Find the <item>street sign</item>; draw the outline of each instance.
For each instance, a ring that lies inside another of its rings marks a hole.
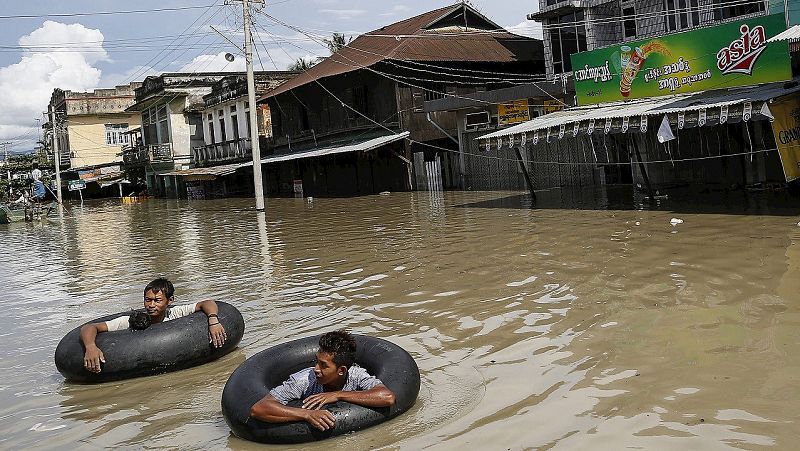
[[[83,180],[71,180],[69,181],[68,182],[68,190],[71,191],[77,191],[82,190],[86,188],[86,182]]]

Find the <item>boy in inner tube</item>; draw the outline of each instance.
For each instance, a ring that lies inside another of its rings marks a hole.
[[[347,332],[342,330],[326,333],[320,337],[315,366],[293,374],[280,386],[273,389],[251,408],[250,416],[266,422],[279,423],[298,421],[305,421],[315,428],[324,431],[335,427],[335,418],[331,412],[321,408],[328,404],[343,401],[367,407],[387,407],[395,404],[395,395],[378,379],[368,374],[366,370],[354,364],[356,349],[355,339]],[[302,409],[288,406],[289,401],[302,400]]]
[[[80,338],[85,348],[84,367],[89,371],[97,373],[101,371],[101,364],[106,362],[103,352],[97,347],[95,340],[98,333],[122,330],[129,328],[142,330],[151,325],[176,319],[198,311],[203,311],[208,318],[209,338],[211,344],[216,348],[222,347],[227,339],[225,330],[218,318],[218,307],[215,301],[208,300],[192,304],[176,306],[169,306],[174,299],[174,286],[170,281],[164,278],[158,278],[149,283],[144,290],[144,310],[150,321],[144,320],[139,314],[125,315],[109,321],[86,324],[80,328]]]

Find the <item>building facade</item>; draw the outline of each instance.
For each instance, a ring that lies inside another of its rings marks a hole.
[[[142,120],[140,129],[132,131],[128,140],[131,144],[123,152],[125,170],[134,178],[144,180],[151,195],[178,197],[186,190],[182,181],[173,177],[160,177],[159,174],[190,168],[193,163],[192,148],[205,146],[204,127],[202,113],[205,108],[204,96],[211,93],[213,85],[231,73],[167,73],[157,76],[147,77],[139,88],[135,89],[135,102],[126,111],[138,114]]]
[[[98,89],[91,92],[75,92],[67,90],[54,89],[48,108],[54,112],[60,152],[62,157],[60,162],[62,169],[92,168],[121,162],[121,152],[123,147],[129,144],[126,132],[130,129],[139,127],[140,120],[137,114],[126,111],[134,102],[134,90],[139,87],[139,82],[108,89]]]
[[[544,74],[542,41],[511,34],[466,4],[456,4],[406,19],[360,36],[331,56],[274,90],[260,102],[269,104],[272,117],[274,149],[266,158],[270,193],[290,194],[300,186],[305,194],[315,196],[345,196],[414,189],[445,189],[463,187],[463,165],[459,164],[458,115],[455,111],[424,111],[426,101],[513,86]]]

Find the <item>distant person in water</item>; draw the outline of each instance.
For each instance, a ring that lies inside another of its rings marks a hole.
[[[37,202],[45,198],[46,192],[44,184],[41,179],[42,177],[42,171],[38,167],[38,163],[33,162],[31,173],[29,174],[33,182],[33,197]]]
[[[267,422],[278,423],[297,421],[305,421],[319,430],[327,430],[335,427],[335,418],[331,412],[321,408],[328,404],[343,401],[369,407],[387,407],[395,404],[395,395],[382,382],[354,363],[356,351],[355,339],[347,332],[342,330],[326,333],[320,337],[315,366],[293,374],[280,386],[273,389],[251,408],[251,417]],[[290,401],[302,401],[302,408],[286,406]]]
[[[100,364],[106,362],[103,352],[97,347],[95,340],[98,333],[110,332],[128,329],[145,329],[151,325],[176,319],[198,311],[203,311],[208,319],[209,338],[214,347],[222,347],[227,338],[225,330],[218,318],[218,307],[215,301],[209,300],[187,305],[174,306],[170,305],[174,298],[174,286],[170,281],[164,278],[158,278],[149,283],[144,290],[144,309],[149,321],[144,319],[139,315],[125,315],[106,322],[89,323],[80,328],[80,338],[85,348],[84,365],[87,370],[98,373],[102,370]]]

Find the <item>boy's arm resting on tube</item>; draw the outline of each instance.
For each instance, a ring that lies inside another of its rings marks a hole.
[[[222,347],[227,339],[226,331],[219,320],[218,315],[218,307],[216,302],[212,300],[205,300],[196,304],[195,311],[203,311],[206,315],[208,320],[209,338],[214,347]]]
[[[335,418],[332,413],[327,410],[311,410],[303,408],[297,408],[286,406],[281,403],[271,395],[269,393],[252,406],[250,413],[251,417],[267,422],[274,423],[282,423],[296,421],[306,421],[314,427],[320,430],[327,430],[333,428],[335,424]]]
[[[99,323],[88,323],[81,327],[80,332],[80,338],[85,347],[84,366],[88,371],[99,373],[101,369],[100,363],[105,363],[104,353],[96,346],[95,340],[97,333],[104,332],[108,332],[108,327],[104,321]]]
[[[386,407],[394,405],[395,401],[395,394],[383,384],[379,384],[368,390],[342,391],[323,392],[309,396],[303,400],[303,407],[306,409],[319,409],[325,405],[341,401],[347,402],[367,407]]]

